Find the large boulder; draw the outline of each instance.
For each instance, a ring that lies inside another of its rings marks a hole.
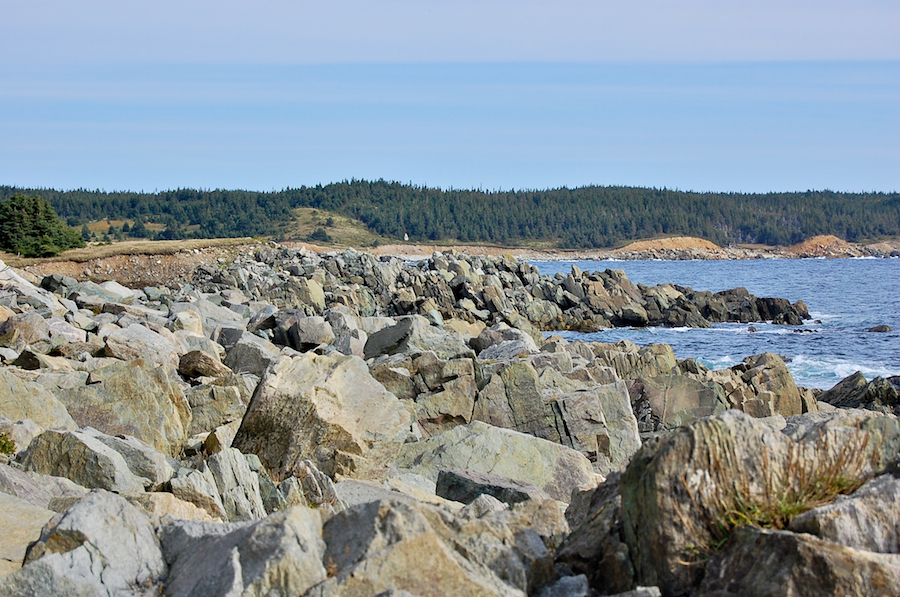
[[[21,567],[28,546],[40,538],[42,528],[55,514],[54,512],[34,505],[24,500],[6,493],[0,493],[0,535],[3,539],[0,543],[0,577]]]
[[[861,372],[857,371],[841,381],[828,391],[824,392],[817,397],[818,400],[840,408],[863,408],[896,414],[900,414],[900,390],[889,381],[883,378],[878,377],[868,382]]]
[[[440,471],[444,469],[459,468],[497,475],[537,486],[555,499],[568,502],[574,488],[597,481],[597,476],[592,470],[590,461],[577,451],[559,444],[507,429],[497,428],[479,421],[474,421],[423,441],[403,444],[395,461],[397,467],[407,469],[436,482]]]
[[[56,315],[62,315],[69,310],[61,304],[58,297],[52,293],[36,286],[20,274],[18,270],[8,266],[0,260],[0,289],[10,290],[20,297],[19,302],[29,302],[39,308],[46,308]]]
[[[44,387],[39,384],[22,380],[5,367],[0,367],[0,415],[12,421],[20,421],[28,418],[41,427],[47,429],[57,428],[62,429],[73,429],[77,426],[64,405],[51,393]]]
[[[595,355],[596,364],[613,368],[620,379],[626,380],[670,374],[677,364],[674,352],[670,345],[662,344],[653,344],[640,347],[629,341],[623,340],[613,344],[594,343],[589,346]]]
[[[361,595],[399,594],[390,591],[405,591],[420,597],[441,597],[452,594],[462,597],[524,596],[527,586],[525,566],[514,550],[487,532],[467,540],[457,536],[458,543],[453,540],[453,533],[436,513],[426,507],[404,501],[382,500],[356,505],[338,514],[325,524],[323,532],[327,547],[323,558],[328,564],[330,578],[306,593],[310,597],[329,597]]]
[[[743,408],[749,414],[759,417],[769,416],[777,414],[787,417],[803,413],[801,395],[790,373],[781,357],[772,353],[764,353],[745,358],[743,364],[734,369],[741,371],[743,381],[752,388],[760,404],[752,407],[745,401]]]
[[[794,416],[795,423],[783,433],[739,411],[732,410],[682,427],[666,438],[648,442],[633,458],[622,479],[622,506],[624,533],[639,585],[658,586],[666,596],[692,592],[703,578],[703,562],[727,539],[728,527],[736,521],[759,520],[759,524],[784,525],[788,516],[829,494],[833,496],[884,470],[895,459],[900,443],[900,424],[895,417],[874,414],[825,418],[822,414]],[[805,418],[813,419],[815,423],[803,425]]]
[[[414,405],[400,401],[373,378],[363,360],[356,356],[333,355],[325,356],[309,353],[293,358],[284,358],[269,368],[258,385],[232,446],[244,453],[257,454],[265,467],[275,478],[282,479],[291,474],[296,466],[307,458],[326,474],[349,473],[355,468],[354,460],[365,455],[375,443],[390,442],[402,443],[414,433],[415,417]]]
[[[165,589],[167,596],[216,597],[222,595],[264,596],[269,595],[303,595],[311,587],[324,580],[327,574],[322,561],[325,547],[322,537],[322,524],[318,512],[305,507],[293,507],[256,522],[224,524],[169,520],[162,528],[160,535],[165,558],[170,567]]]
[[[91,434],[80,431],[57,431],[51,430],[45,432],[33,440],[28,449],[19,455],[19,460],[25,470],[45,475],[64,477],[86,488],[97,488],[125,494],[140,493],[144,491],[145,479],[138,477],[130,470],[126,461],[121,454],[106,445]]]
[[[217,385],[205,384],[189,388],[186,393],[186,398],[191,408],[192,417],[188,435],[193,436],[199,433],[210,432],[221,426],[234,421],[240,421],[246,411],[249,400],[249,394],[245,386],[235,385]]]
[[[795,532],[807,533],[851,548],[881,553],[900,554],[900,480],[892,474],[880,476],[867,482],[850,496],[841,496],[833,503],[815,508],[798,516],[791,521],[789,529]]]
[[[396,324],[369,335],[365,347],[365,355],[366,359],[388,354],[394,354],[403,352],[411,354],[427,351],[434,351],[440,359],[445,359],[472,356],[472,351],[460,336],[431,325],[427,319],[421,316],[408,316],[399,318]]]
[[[0,492],[19,498],[41,509],[50,509],[55,498],[80,498],[89,493],[87,489],[65,478],[40,474],[21,470],[5,464],[0,464]]]
[[[503,368],[498,375],[494,375],[479,393],[473,415],[475,419],[500,427],[512,429],[571,447],[583,453],[601,474],[623,467],[640,445],[638,426],[630,405],[628,393],[623,382],[619,381],[611,384],[583,384],[561,381],[564,390],[572,391],[545,392],[545,382],[530,362],[520,361]]]
[[[260,495],[259,479],[256,473],[251,470],[245,458],[237,449],[227,448],[210,457],[207,464],[212,474],[228,520],[232,521],[253,520],[264,518],[267,514]]]
[[[183,311],[192,311],[200,315],[202,322],[202,334],[210,338],[217,327],[227,327],[244,328],[244,321],[241,315],[231,309],[217,304],[207,299],[202,299],[191,302],[179,303],[175,303],[170,306],[170,313],[174,316]]]
[[[135,359],[143,359],[154,364],[166,366],[174,370],[178,368],[180,356],[184,351],[182,346],[177,345],[165,336],[139,324],[132,324],[124,328],[117,329],[106,337],[106,352],[108,356],[128,361]]]
[[[165,575],[166,567],[152,524],[146,515],[122,498],[100,490],[75,503],[55,524],[44,531],[39,541],[29,549],[24,567],[0,579],[0,593],[10,596],[55,595],[119,595],[152,594],[159,590],[158,581]]]
[[[721,413],[728,409],[728,403],[722,386],[712,381],[701,381],[684,375],[661,375],[661,376],[642,378],[631,387],[634,394],[634,411],[638,414],[641,431],[651,432],[668,429],[674,429],[703,417]]]
[[[132,473],[145,479],[148,490],[158,490],[173,477],[180,465],[176,460],[163,454],[148,444],[132,436],[111,436],[100,432],[88,426],[80,431],[86,435],[98,440],[121,455]]]
[[[46,347],[43,352],[49,347],[50,329],[45,319],[35,311],[31,310],[10,317],[0,325],[0,345],[5,345],[20,351],[27,346],[36,345],[43,343]]]
[[[274,344],[266,339],[253,334],[243,333],[240,337],[228,351],[224,363],[236,373],[249,373],[261,377],[269,366],[278,360],[281,350]]]
[[[179,455],[191,424],[191,410],[181,388],[163,367],[156,367],[140,358],[129,362],[112,364],[91,372],[90,384],[69,390],[61,390],[56,393],[80,427],[91,426],[109,435],[131,435],[151,445],[158,450],[171,456]]]
[[[796,595],[825,596],[864,595],[868,597],[888,597],[900,594],[900,560],[895,556],[888,556],[846,547],[805,534],[767,530],[746,526],[737,530],[728,548],[708,564],[703,582],[696,595],[707,597],[791,597]]]

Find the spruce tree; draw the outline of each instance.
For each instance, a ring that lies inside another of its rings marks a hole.
[[[84,242],[78,231],[69,227],[59,219],[51,206],[40,196],[17,195],[0,203],[0,248],[8,252],[20,254],[27,257],[41,257],[52,256],[68,248],[84,246]]]

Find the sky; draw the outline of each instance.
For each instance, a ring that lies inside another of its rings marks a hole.
[[[358,178],[395,180],[445,188],[536,189],[595,184],[677,188],[682,190],[762,192],[819,189],[892,192],[900,186],[900,1],[839,1],[632,0],[628,2],[504,0],[458,1],[306,1],[165,0],[149,3],[0,0],[0,184],[32,187],[151,191],[183,187],[270,190]]]

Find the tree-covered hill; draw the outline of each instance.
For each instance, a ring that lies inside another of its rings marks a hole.
[[[374,232],[396,240],[408,235],[411,241],[462,241],[512,245],[536,241],[551,241],[568,248],[607,247],[631,240],[666,235],[696,235],[724,245],[738,243],[791,244],[819,234],[832,234],[850,241],[900,235],[900,193],[839,193],[828,191],[756,194],[730,193],[699,193],[636,187],[588,187],[519,191],[445,190],[392,182],[353,180],[323,186],[292,188],[274,192],[181,189],[156,193],[110,192],[82,190],[64,191],[0,187],[0,201],[17,194],[42,195],[71,226],[107,218],[151,222],[164,225],[163,238],[251,236],[282,236],[288,233],[293,208],[304,207],[320,209],[360,220]]]

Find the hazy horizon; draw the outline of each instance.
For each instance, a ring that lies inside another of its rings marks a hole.
[[[360,179],[382,179],[440,188],[539,189],[593,185],[667,188],[705,192],[785,192],[828,189],[840,192],[894,192],[900,189],[900,45],[896,41],[900,4],[885,1],[728,3],[698,0],[675,4],[656,0],[617,3],[580,1],[387,2],[338,1],[327,4],[278,0],[254,4],[163,1],[149,5],[4,1],[5,31],[0,50],[0,184],[25,187],[146,191],[189,187],[270,190]]]

